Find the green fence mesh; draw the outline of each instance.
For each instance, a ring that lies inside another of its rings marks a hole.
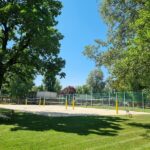
[[[115,107],[116,100],[118,100],[118,105],[121,107],[127,108],[128,107],[135,108],[137,107],[145,109],[146,108],[150,108],[150,92],[146,92],[142,91],[136,92],[127,91],[125,92],[103,92],[99,93],[83,94],[74,94],[58,95],[54,98],[44,99],[46,100],[46,104],[65,104],[65,100],[67,99],[68,100],[68,104],[71,105],[72,103],[72,101],[74,98],[76,106],[77,105],[94,106],[104,106]],[[0,95],[0,103],[10,103],[25,104],[25,100],[28,100],[28,104],[38,104],[40,98],[35,97],[30,98],[28,97],[24,99],[20,99],[22,100],[12,98],[6,95]]]
[[[116,99],[117,101],[118,99],[119,106],[128,107],[138,107],[145,108],[145,107],[149,108],[150,106],[150,98],[149,93],[145,93],[141,91],[139,92],[133,92],[130,91],[126,92],[107,92],[97,93],[85,94],[63,95],[59,96],[65,98],[63,99],[68,99],[68,102],[72,100],[74,98],[76,102],[77,105],[90,105],[95,106],[93,105],[108,106],[115,106]]]

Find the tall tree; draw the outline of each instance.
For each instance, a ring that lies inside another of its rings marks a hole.
[[[86,85],[78,86],[77,85],[76,90],[77,94],[88,94],[92,91],[91,90],[88,85],[84,84]]]
[[[54,86],[54,91],[58,93],[60,93],[62,89],[62,86],[59,80],[57,78]]]
[[[62,87],[59,80],[56,78],[55,77],[55,76],[50,77],[52,76],[47,76],[49,77],[45,77],[43,81],[45,89],[46,90],[48,91],[55,92],[59,93],[61,91]]]
[[[37,86],[33,86],[32,89],[33,92],[44,91],[45,89],[44,85],[40,84],[42,85]]]
[[[10,79],[12,80],[8,79],[9,80],[11,80],[7,83],[3,84],[2,88],[4,93],[6,92],[7,93],[14,98],[18,98],[17,99],[25,97],[31,90],[34,84],[33,81],[34,78],[32,76],[29,78],[27,79],[29,80],[21,80],[23,79],[18,76],[18,75],[14,75],[16,76],[12,76],[14,77]]]
[[[56,81],[56,77],[55,76],[51,76],[51,73],[50,75],[46,75],[43,80],[44,86],[45,86],[45,90],[49,91],[54,92],[54,86]]]
[[[10,74],[17,74],[22,78],[27,76],[26,72],[21,69],[24,68],[28,68],[32,69],[32,74],[39,73],[43,74],[47,74],[47,72],[56,72],[52,75],[65,75],[61,73],[61,68],[65,66],[65,61],[58,56],[60,49],[60,41],[63,37],[55,27],[57,24],[56,18],[61,12],[62,5],[60,1],[56,0],[21,0],[23,1],[17,0],[1,0],[0,5],[0,89],[6,77]]]
[[[96,69],[92,71],[91,71],[87,79],[87,84],[92,91],[94,93],[98,93],[102,92],[102,91],[104,88],[105,84],[103,80],[103,73],[100,69]]]
[[[108,69],[111,75],[113,85],[115,85],[115,88],[121,90],[119,89],[126,90],[124,89],[133,90],[141,90],[145,88],[150,88],[150,78],[149,80],[150,74],[150,50],[149,52],[150,47],[149,42],[150,42],[149,38],[150,32],[150,1],[142,0],[129,0],[127,1],[123,0],[117,1],[119,0],[106,0],[101,3],[100,11],[105,21],[108,26],[108,37],[106,42],[101,42],[103,41],[96,40],[96,44],[92,46],[90,45],[85,48],[84,54],[95,61],[97,65],[105,65]],[[105,47],[105,49],[101,47]]]

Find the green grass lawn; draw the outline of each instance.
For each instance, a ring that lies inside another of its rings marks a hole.
[[[120,117],[122,116],[114,117],[102,116],[80,117],[59,117],[55,118],[24,113],[16,112],[9,121],[1,118],[0,119],[0,150],[85,150],[83,149],[90,150],[150,150],[150,115],[137,116],[133,116],[133,118],[129,118],[126,116]],[[8,115],[8,110],[1,109],[0,112],[4,114]]]
[[[119,106],[118,109],[121,110],[127,110],[141,112],[146,112],[150,113],[150,108],[144,108],[146,109],[136,107],[132,108],[134,107],[127,107]],[[111,106],[105,105],[101,106],[103,105],[96,105],[98,106],[94,105],[92,106],[80,106],[78,107],[91,108],[104,109],[108,109],[115,110],[116,109],[115,106]]]

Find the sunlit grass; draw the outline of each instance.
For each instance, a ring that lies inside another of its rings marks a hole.
[[[150,112],[150,108],[146,108],[142,109],[144,108],[134,107],[127,107],[119,106],[118,109],[121,110],[127,110],[141,112]],[[80,107],[93,108],[104,109],[108,109],[115,110],[116,109],[115,106],[102,105],[98,105],[88,106],[83,105]]]
[[[99,149],[106,150],[130,150],[134,149],[149,150],[150,148],[150,115],[133,116],[133,118],[129,118],[126,116],[111,117],[107,116],[70,117],[55,117],[57,118],[36,115],[18,112],[15,112],[15,114],[10,115],[10,111],[2,109],[1,108],[0,112],[9,116],[11,119],[4,119],[0,118],[0,149],[5,150],[67,150],[83,150],[87,149],[92,150]]]

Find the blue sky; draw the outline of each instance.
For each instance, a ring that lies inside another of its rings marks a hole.
[[[63,70],[66,74],[65,80],[64,78],[60,80],[61,84],[65,87],[69,85],[76,86],[80,85],[85,84],[89,72],[95,68],[94,62],[93,62],[84,56],[83,57],[82,50],[83,52],[85,46],[94,43],[94,39],[100,39],[105,40],[106,38],[107,27],[104,23],[102,18],[98,10],[99,9],[99,5],[98,0],[61,0],[63,4],[62,14],[60,15],[58,19],[59,23],[57,27],[62,34],[64,35],[64,39],[61,42],[61,49],[60,56],[64,58],[66,61],[66,65],[64,69]],[[42,77],[38,76],[35,81],[36,86],[41,84]],[[106,68],[102,68],[104,75],[105,79],[108,75]]]

